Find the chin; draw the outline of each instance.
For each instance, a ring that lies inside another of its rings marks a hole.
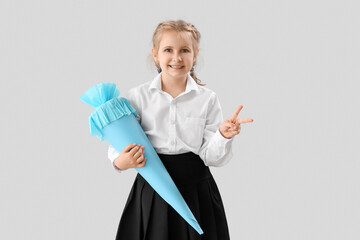
[[[176,73],[172,72],[167,72],[166,74],[173,77],[186,77],[188,73],[188,72],[183,71],[185,72],[180,72]]]

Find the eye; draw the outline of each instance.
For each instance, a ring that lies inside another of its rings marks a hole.
[[[172,50],[170,49],[165,49],[165,52],[167,52],[167,50]]]
[[[189,50],[187,49],[182,49],[186,51],[184,52],[189,52]]]

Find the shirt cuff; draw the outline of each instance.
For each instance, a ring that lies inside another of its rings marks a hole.
[[[205,165],[208,166],[221,167],[225,165],[229,162],[233,155],[232,152],[232,144],[234,137],[230,138],[231,139],[224,138],[221,134],[218,129],[213,136],[210,143],[207,147],[206,157],[205,161]]]
[[[229,139],[226,138],[222,136],[218,128],[217,131],[215,133],[214,137],[216,142],[222,143],[224,144],[233,140],[235,138],[233,137]]]
[[[114,164],[114,160],[112,160],[112,164],[114,169],[118,172],[120,173],[124,170],[122,170],[115,166],[117,165]]]
[[[114,169],[120,173],[121,172],[125,170],[122,170],[116,167],[114,163],[115,159],[121,154],[119,153],[110,145],[109,144],[108,153],[108,158],[111,162],[112,165]]]

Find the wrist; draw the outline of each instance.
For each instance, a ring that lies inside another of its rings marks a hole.
[[[221,131],[219,127],[219,132],[222,137],[226,139],[231,139],[231,137],[229,138],[225,137]]]
[[[120,157],[116,158],[113,162],[114,167],[119,170],[125,170],[123,166],[121,166],[121,163],[120,165],[118,160],[119,158]]]

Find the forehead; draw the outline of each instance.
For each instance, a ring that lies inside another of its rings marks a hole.
[[[168,31],[161,34],[159,46],[162,47],[166,46],[181,47],[185,46],[192,47],[192,40],[190,34],[186,32],[182,32]]]

